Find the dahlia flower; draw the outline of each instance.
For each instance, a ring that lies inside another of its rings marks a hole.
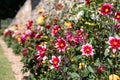
[[[58,70],[60,65],[61,59],[60,55],[59,57],[53,56],[52,55],[52,60],[51,58],[50,63],[53,65],[49,67],[52,69],[53,69],[53,68],[57,70]]]
[[[111,4],[107,3],[106,3],[102,5],[101,10],[101,14],[104,16],[112,13],[112,8]]]
[[[92,45],[91,45],[87,43],[88,44],[82,45],[82,50],[81,48],[82,55],[84,55],[88,57],[89,56],[94,54],[93,51]]]

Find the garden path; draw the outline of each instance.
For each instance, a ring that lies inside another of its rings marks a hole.
[[[21,56],[17,55],[14,54],[11,48],[8,48],[6,44],[2,38],[1,36],[0,39],[0,44],[3,50],[4,54],[10,63],[11,65],[12,70],[14,74],[16,80],[26,80],[22,78],[29,75],[29,73],[22,74],[21,70],[23,65],[20,61],[21,60]]]

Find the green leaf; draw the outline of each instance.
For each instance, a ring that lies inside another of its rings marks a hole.
[[[68,74],[72,79],[73,80],[80,80],[80,78],[79,74],[75,73],[68,72]]]
[[[113,65],[112,61],[108,58],[107,60],[111,67]]]
[[[88,66],[88,70],[93,73],[94,73],[94,71],[92,67],[90,66]]]

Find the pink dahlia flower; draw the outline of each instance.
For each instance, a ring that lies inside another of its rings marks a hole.
[[[83,29],[79,29],[81,30],[77,30],[76,32],[78,36],[82,35],[83,31]]]
[[[65,50],[67,46],[66,41],[62,38],[58,38],[56,43],[55,44],[55,45],[59,51],[59,52],[64,51],[65,51]]]
[[[58,33],[60,29],[58,25],[55,25],[52,29],[51,35],[54,36],[56,36]]]
[[[23,33],[20,37],[21,41],[23,45],[25,44],[27,40],[27,36],[24,34]]]
[[[27,29],[31,29],[32,25],[33,25],[33,21],[31,20],[30,22],[29,20],[26,26],[27,26]]]
[[[92,47],[92,45],[91,45],[87,43],[88,44],[82,45],[82,50],[81,48],[82,55],[84,55],[88,57],[89,56],[94,54],[93,51],[94,51]]]
[[[46,45],[45,45],[41,47],[38,46],[40,45],[36,45],[37,56],[37,60],[41,62],[42,61],[46,59],[47,58],[45,53],[47,49],[46,50]]]
[[[114,54],[119,48],[120,50],[120,38],[110,37],[108,42],[110,49],[111,47]]]
[[[101,10],[101,14],[104,16],[112,13],[112,8],[111,4],[107,3],[106,3],[102,5]]]
[[[114,17],[117,22],[120,22],[120,12],[116,12]]]
[[[60,65],[61,59],[60,55],[59,57],[53,56],[52,55],[52,60],[51,58],[50,63],[53,65],[49,68],[53,69],[53,68],[57,70],[58,70]]]

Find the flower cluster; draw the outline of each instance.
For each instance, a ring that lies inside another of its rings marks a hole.
[[[13,27],[9,28],[4,31],[4,38],[9,42],[10,42],[13,47],[19,54],[22,53],[23,57],[21,61],[24,63],[23,72],[31,71],[30,72],[31,75],[30,78],[34,77],[33,79],[39,80],[40,79],[47,80],[48,78],[51,80],[55,79],[56,80],[90,80],[90,79],[94,80],[98,79],[103,80],[107,80],[109,77],[109,80],[113,79],[111,76],[115,77],[116,80],[119,79],[120,72],[119,74],[120,65],[119,67],[120,59],[120,13],[119,11],[120,7],[115,5],[119,4],[113,2],[113,3],[102,0],[103,1],[93,0],[85,0],[82,5],[78,5],[78,3],[73,3],[75,4],[71,6],[71,9],[67,11],[65,7],[66,7],[67,2],[66,4],[58,2],[55,2],[54,6],[54,10],[56,10],[57,14],[56,16],[52,16],[46,13],[45,14],[45,10],[41,9],[38,10],[38,15],[39,15],[37,20],[29,20],[26,25],[25,27],[20,27],[20,25],[14,25]]]

